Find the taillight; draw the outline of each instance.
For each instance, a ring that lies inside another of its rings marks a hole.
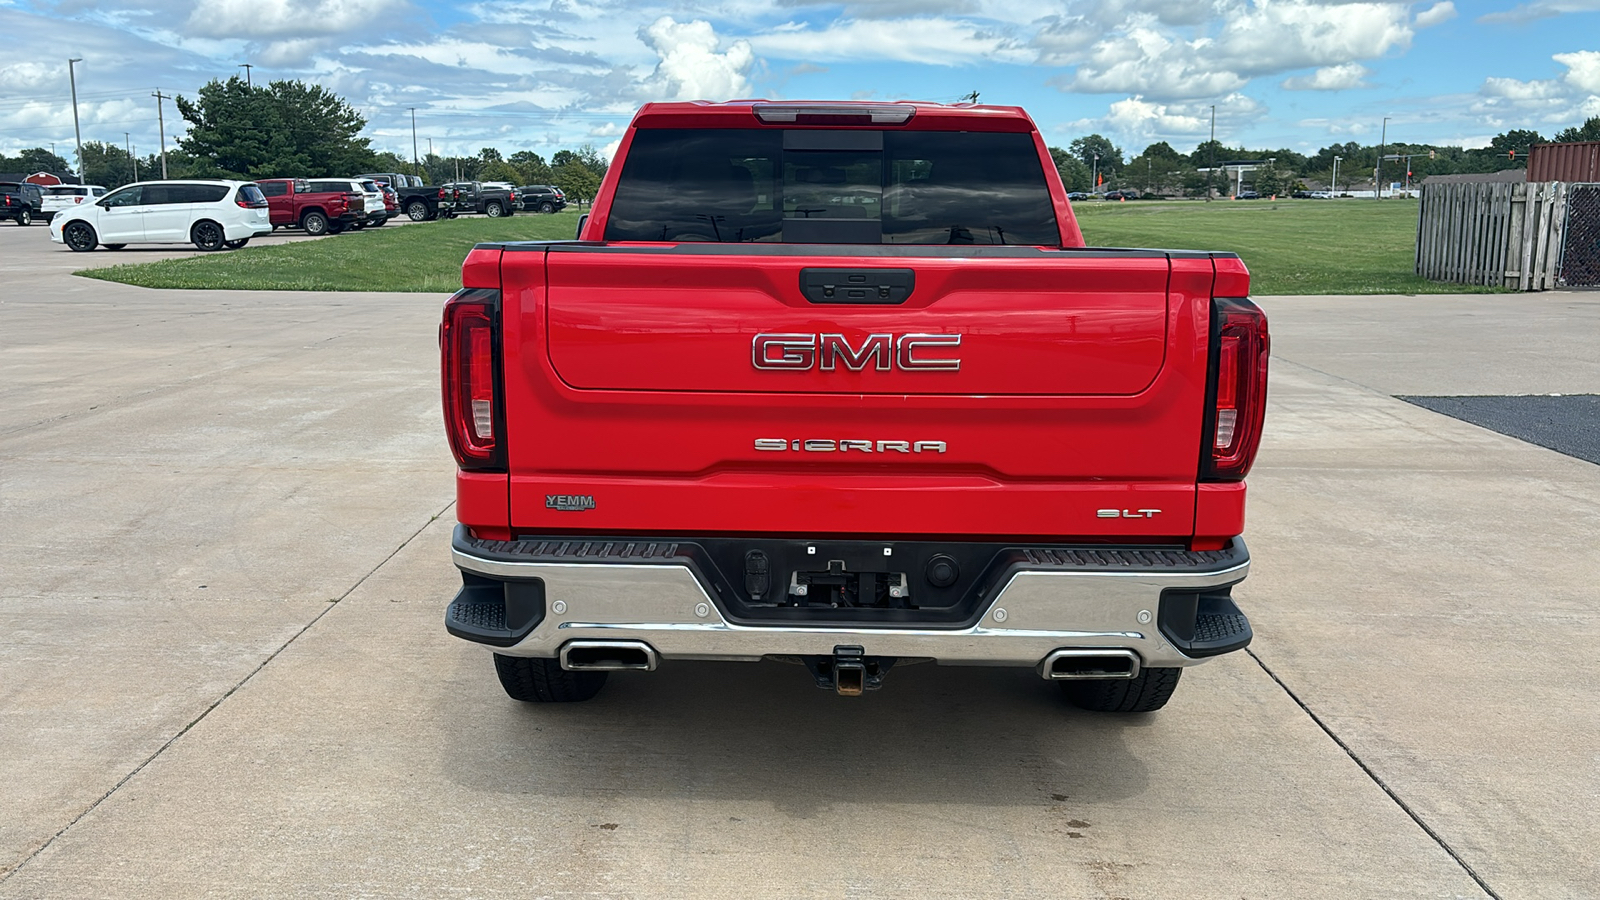
[[[449,442],[459,466],[464,469],[495,469],[503,466],[503,446],[500,437],[503,421],[496,382],[497,339],[495,322],[499,299],[498,290],[467,289],[459,292],[446,303],[440,334],[444,415]]]
[[[80,204],[83,200],[83,196],[74,196],[74,204]]]
[[[445,199],[445,195],[446,193],[444,188],[439,188],[437,199],[441,200]]]
[[[1264,418],[1270,343],[1266,317],[1259,307],[1244,298],[1214,298],[1212,303],[1211,364],[1214,380],[1211,390],[1212,401],[1206,429],[1207,443],[1203,450],[1203,481],[1240,481],[1248,474],[1259,446]]]

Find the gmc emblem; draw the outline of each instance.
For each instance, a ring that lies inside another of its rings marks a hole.
[[[947,358],[934,357],[935,348],[958,348],[963,337],[959,334],[870,334],[859,347],[853,346],[843,334],[762,333],[755,336],[752,347],[752,361],[755,368],[766,370],[806,370],[835,371],[841,363],[849,370],[860,372],[871,366],[875,371],[886,372],[895,369],[906,371],[959,371],[960,361],[952,355]]]

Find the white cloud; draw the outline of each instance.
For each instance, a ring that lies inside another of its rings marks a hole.
[[[365,53],[381,56],[411,57],[443,66],[456,67],[494,75],[530,75],[543,67],[535,60],[512,49],[481,41],[470,41],[453,38],[439,38],[426,43],[408,44],[393,44],[358,48]]]
[[[1338,84],[1341,77],[1353,87],[1365,70],[1351,82],[1349,77],[1358,61],[1376,58],[1408,47],[1414,34],[1409,4],[1397,2],[1326,2],[1322,0],[1216,0],[1206,9],[1216,26],[1180,27],[1164,23],[1159,13],[1140,8],[1140,3],[1112,3],[1109,9],[1044,20],[1033,42],[1043,64],[1074,67],[1072,73],[1053,82],[1063,90],[1078,92],[1128,92],[1164,99],[1195,98],[1239,89],[1252,78],[1310,68],[1327,69],[1303,84]]]
[[[1493,98],[1501,98],[1518,102],[1543,100],[1561,96],[1563,89],[1559,82],[1552,80],[1521,81],[1516,79],[1500,77],[1491,77],[1486,79],[1481,91],[1483,95]]]
[[[1600,51],[1579,51],[1577,52],[1556,54],[1551,58],[1567,67],[1568,71],[1562,76],[1562,80],[1568,85],[1576,90],[1593,94],[1600,94]]]
[[[1519,24],[1568,13],[1596,12],[1600,10],[1600,0],[1534,0],[1534,2],[1523,4],[1506,11],[1490,13],[1480,17],[1479,21],[1488,23],[1507,22]]]
[[[1483,122],[1495,128],[1541,126],[1566,126],[1593,116],[1600,107],[1600,50],[1553,54],[1552,59],[1567,69],[1559,78],[1526,80],[1501,77],[1488,77],[1468,110]]]
[[[369,24],[400,6],[403,0],[201,0],[187,20],[187,34],[200,37],[260,40],[289,37],[312,37],[348,32]]]
[[[892,18],[946,14],[964,14],[978,11],[980,5],[974,0],[845,0],[841,4],[845,16],[856,18]],[[837,5],[810,0],[777,0],[778,7],[799,8]]]
[[[1457,13],[1454,3],[1449,0],[1442,0],[1415,16],[1415,25],[1419,28],[1426,28],[1438,25],[1455,18]]]
[[[971,22],[945,18],[919,18],[892,20],[842,19],[820,28],[792,22],[750,37],[750,44],[757,53],[778,58],[815,61],[881,62],[885,60],[946,66],[963,65],[983,61],[1028,62],[1037,55],[1024,49],[1014,38]]]
[[[48,64],[26,61],[19,61],[0,65],[0,89],[19,95],[35,93],[42,88],[53,88],[66,78],[66,63]]]
[[[754,62],[754,55],[748,41],[736,40],[724,50],[719,50],[719,40],[710,23],[700,19],[680,24],[666,15],[640,31],[639,38],[660,56],[660,62],[642,85],[649,98],[664,100],[725,100],[751,96],[752,90],[748,75]]]
[[[1063,130],[1079,134],[1089,132],[1104,133],[1129,146],[1146,144],[1155,140],[1176,140],[1180,143],[1194,144],[1208,139],[1212,122],[1212,104],[1155,102],[1137,95],[1110,103],[1106,116],[1073,121],[1063,126]],[[1266,115],[1266,107],[1254,99],[1238,93],[1231,93],[1214,105],[1219,134],[1234,133]]]
[[[1290,90],[1333,91],[1367,87],[1364,78],[1371,73],[1365,66],[1355,63],[1319,68],[1311,76],[1300,76],[1287,79],[1282,83],[1282,88]]]

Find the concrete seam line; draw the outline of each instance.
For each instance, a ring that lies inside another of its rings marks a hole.
[[[1288,365],[1338,381],[1370,394],[1392,399],[1396,399],[1394,395],[1346,377],[1318,369],[1305,363],[1301,363],[1275,353],[1270,356],[1270,360],[1277,363]]]
[[[327,604],[308,622],[239,681],[213,702],[106,792],[8,871],[0,874],[0,883],[8,880],[80,821],[91,813],[241,688],[322,618],[375,574],[456,503],[452,500],[400,544],[375,566],[361,577],[337,598]]]
[[[1247,648],[1245,652],[1334,743],[1419,827],[1460,866],[1465,873],[1493,900],[1503,900],[1455,849],[1451,847],[1439,833],[1425,822],[1415,810],[1408,804],[1344,741],[1252,650]]]

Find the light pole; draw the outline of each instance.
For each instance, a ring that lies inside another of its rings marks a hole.
[[[1092,174],[1092,182],[1093,188],[1097,190],[1099,186],[1098,167],[1098,161],[1101,155],[1096,152],[1093,157]]]
[[[1387,122],[1390,117],[1384,117],[1380,141],[1380,150],[1374,172],[1375,196],[1376,199],[1382,199],[1381,174],[1381,165],[1386,147],[1386,130]]]
[[[126,149],[129,156],[133,178],[134,182],[138,180],[137,173],[137,164],[134,158],[131,146],[131,133],[125,131],[125,139]]]
[[[1208,172],[1206,188],[1206,202],[1211,202],[1213,189],[1212,182],[1214,177],[1216,164],[1215,157],[1216,143],[1215,138],[1216,108],[1214,104],[1210,106],[1211,112],[1211,133],[1209,145],[1209,155]]]
[[[1338,165],[1342,157],[1336,155],[1333,158],[1333,163],[1332,176],[1330,184],[1330,199],[1336,199],[1338,192],[1337,181]]]
[[[168,176],[166,152],[166,137],[164,129],[164,118],[163,101],[168,98],[158,89],[153,95],[158,101],[158,127],[161,138],[161,148],[160,155],[162,175],[164,181]]]
[[[74,67],[76,62],[84,60],[80,58],[70,58],[69,63],[69,81],[71,85],[75,134],[77,150],[77,159],[79,184],[84,184],[83,158],[81,143],[81,131],[79,125],[78,105],[76,96]]]
[[[245,63],[238,65],[246,70],[247,83],[247,87],[253,87],[251,76],[252,64]]]
[[[414,174],[420,176],[421,172],[417,151],[416,116],[415,117],[416,108],[410,107],[413,142],[414,170]]]

